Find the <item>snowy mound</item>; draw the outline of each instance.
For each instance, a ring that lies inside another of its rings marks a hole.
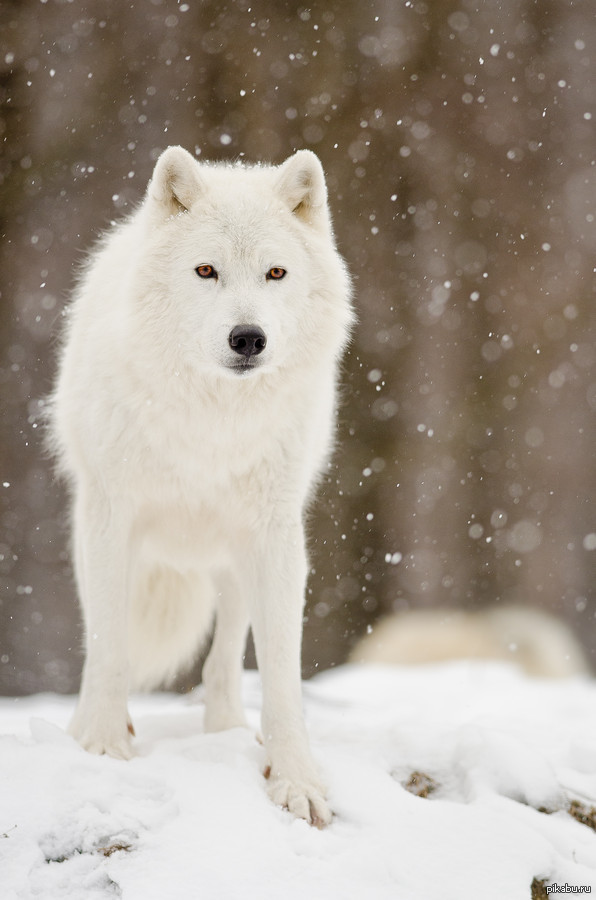
[[[137,734],[137,757],[128,763],[86,754],[63,731],[73,708],[74,699],[49,696],[0,701],[0,880],[2,900],[96,900],[119,897],[125,900],[178,900],[238,898],[245,900],[363,900],[525,900],[556,895],[554,885],[596,890],[596,685],[589,681],[531,681],[507,666],[459,663],[423,668],[346,667],[319,676],[304,686],[306,714],[315,754],[329,786],[335,817],[331,827],[319,832],[269,803],[263,782],[264,752],[252,733],[239,729],[215,735],[202,733],[203,707],[192,698],[164,694],[134,698],[130,707]],[[250,722],[257,730],[260,704],[259,676],[249,671],[242,684]]]

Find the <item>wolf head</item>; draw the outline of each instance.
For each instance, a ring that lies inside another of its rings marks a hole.
[[[144,223],[136,277],[146,325],[166,333],[181,362],[201,372],[229,378],[261,374],[296,365],[309,366],[323,358],[335,360],[346,342],[352,318],[347,274],[333,239],[324,174],[318,158],[310,151],[299,151],[278,167],[199,163],[181,147],[169,147],[158,159],[140,215]]]

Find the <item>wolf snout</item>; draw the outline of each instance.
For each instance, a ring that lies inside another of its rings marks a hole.
[[[259,355],[266,347],[267,339],[264,330],[257,325],[247,324],[241,324],[234,327],[231,331],[228,339],[231,349],[248,360],[253,356]]]

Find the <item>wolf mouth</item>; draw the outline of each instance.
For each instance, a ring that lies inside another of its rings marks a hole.
[[[229,370],[239,375],[244,375],[255,371],[261,367],[258,363],[246,362],[245,363],[241,363],[229,365],[227,367]]]

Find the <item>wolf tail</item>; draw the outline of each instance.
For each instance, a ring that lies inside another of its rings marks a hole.
[[[131,604],[129,627],[129,637],[131,672],[131,687],[146,690],[171,683],[177,674],[192,665],[210,632],[214,608],[214,589],[209,579],[196,573],[182,573],[164,566],[154,566],[141,574],[137,581]]]

